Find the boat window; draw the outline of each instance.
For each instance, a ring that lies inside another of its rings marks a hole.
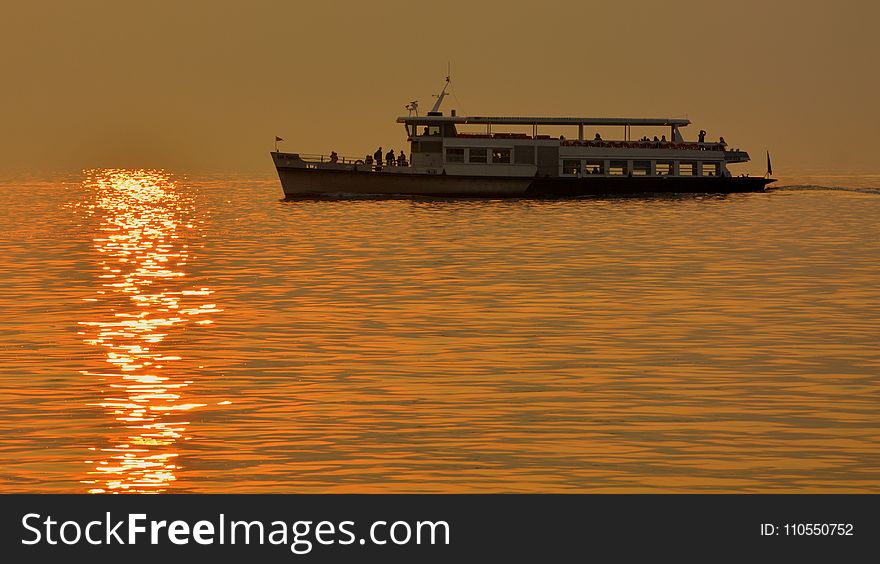
[[[493,149],[492,162],[498,164],[509,164],[511,161],[511,149]]]
[[[449,147],[451,148],[446,148],[446,163],[464,163],[464,148],[453,148]]]
[[[442,143],[439,141],[421,141],[419,144],[420,152],[425,153],[442,153]]]
[[[487,149],[483,148],[471,148],[469,151],[469,163],[487,163]]]
[[[658,161],[655,166],[656,174],[658,176],[670,176],[673,172],[673,163],[666,161]]]
[[[610,164],[608,174],[613,175],[627,175],[627,161],[610,161]]]
[[[586,161],[584,169],[587,174],[604,174],[604,161]]]
[[[580,167],[580,160],[563,160],[563,167],[562,174],[571,175],[575,175],[579,173]]]
[[[633,176],[648,176],[650,173],[650,161],[633,161]]]
[[[440,136],[440,125],[427,125],[422,130],[422,135],[427,136]]]
[[[514,148],[514,162],[517,164],[526,164],[535,165],[535,150],[533,145],[516,145]]]
[[[704,162],[702,168],[702,172],[703,176],[718,176],[718,162]]]
[[[691,176],[695,175],[696,169],[695,163],[691,162],[680,162],[679,167],[679,176]]]

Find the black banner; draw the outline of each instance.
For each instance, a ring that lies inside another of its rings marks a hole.
[[[4,562],[81,561],[85,562],[154,561],[163,557],[175,562],[190,559],[252,559],[256,562],[474,562],[478,561],[543,562],[597,561],[604,562],[656,561],[709,562],[739,558],[827,558],[831,561],[851,561],[858,555],[874,554],[878,547],[878,497],[869,495],[162,495],[158,496],[0,495]]]

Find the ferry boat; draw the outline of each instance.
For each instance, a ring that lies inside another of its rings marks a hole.
[[[411,115],[396,118],[406,129],[410,158],[378,159],[281,152],[276,149],[271,154],[286,198],[303,198],[350,195],[464,197],[564,197],[592,195],[759,192],[775,179],[767,178],[732,174],[727,166],[750,161],[748,152],[729,148],[724,140],[706,141],[702,130],[697,141],[685,141],[681,129],[691,123],[687,118],[520,117],[458,116],[454,109],[447,117],[439,110],[449,84],[449,78],[428,115],[419,116],[417,102],[407,105]],[[633,128],[668,128],[669,137],[633,139]],[[617,140],[588,135],[593,127],[616,127],[623,133]],[[542,135],[540,129],[546,126],[568,126],[573,137]],[[498,131],[508,125],[531,133]],[[479,131],[463,132],[466,126],[479,126]]]

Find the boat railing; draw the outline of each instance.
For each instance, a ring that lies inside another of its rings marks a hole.
[[[726,144],[719,142],[686,142],[676,143],[668,141],[633,141],[611,140],[575,140],[560,138],[560,145],[565,146],[579,146],[599,148],[631,148],[685,150],[706,151],[726,151]],[[532,139],[543,140],[558,139],[549,135],[538,135],[533,137],[526,134],[514,133],[458,133],[455,137],[469,139],[487,139],[510,140]]]
[[[302,160],[313,163],[328,163],[349,164],[355,164],[358,160],[364,163],[364,157],[337,156],[335,161],[333,160],[331,155],[315,154],[308,154],[300,153],[299,155]]]
[[[487,139],[499,139],[530,140],[534,138],[528,134],[520,133],[474,133],[467,132],[463,133],[457,133],[455,137],[462,138]],[[533,139],[554,139],[549,135],[538,135]]]
[[[682,142],[678,143],[666,141],[626,141],[604,140],[564,140],[559,143],[563,146],[579,146],[601,148],[657,149],[678,150],[711,151],[725,151],[726,144],[718,142],[711,143],[689,142]]]
[[[363,157],[337,156],[335,161],[331,155],[317,154],[310,154],[300,153],[299,158],[310,165],[317,165],[321,164],[330,165],[346,165],[364,167],[359,170],[368,170],[367,167],[372,170],[380,171],[384,168],[388,168],[385,161],[377,162],[370,156]],[[405,167],[409,165],[409,162],[398,164],[396,157],[392,167]]]

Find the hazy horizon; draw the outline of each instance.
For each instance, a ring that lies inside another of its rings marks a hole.
[[[765,150],[772,152],[775,172],[818,170],[858,173],[878,171],[880,112],[875,101],[880,81],[869,65],[880,51],[880,39],[873,29],[880,7],[864,2],[740,2],[737,9],[700,2],[676,2],[671,8],[642,0],[612,5],[575,2],[544,2],[540,11],[508,3],[496,8],[459,2],[366,9],[356,2],[327,7],[260,1],[243,4],[222,0],[186,3],[156,2],[146,7],[105,2],[20,4],[7,7],[0,28],[5,87],[0,90],[4,114],[0,174],[34,174],[72,171],[93,167],[154,167],[208,173],[274,173],[268,154],[275,134],[284,138],[283,150],[363,156],[381,147],[404,149],[405,133],[395,121],[409,101],[419,99],[422,111],[429,109],[451,62],[453,84],[443,110],[480,115],[687,116],[693,123],[683,133],[693,139],[701,128],[751,153],[753,161],[734,172],[763,173]]]

